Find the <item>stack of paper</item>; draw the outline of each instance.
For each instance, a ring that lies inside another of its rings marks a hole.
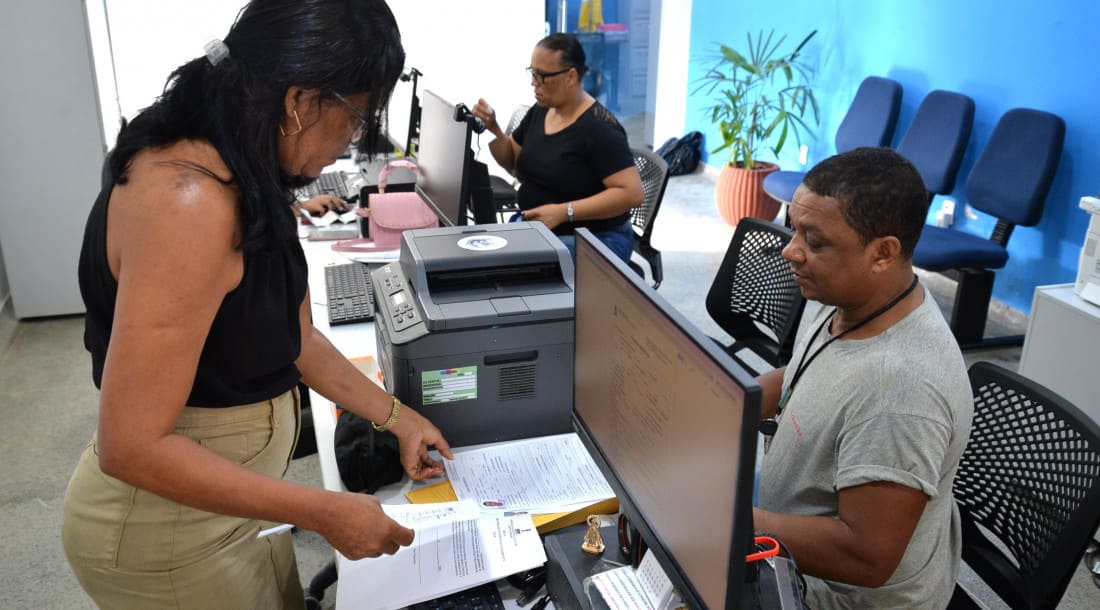
[[[504,513],[483,514],[474,502],[454,502],[443,504],[419,505],[383,505],[384,510],[395,520],[417,532],[413,544],[402,548],[394,555],[353,561],[340,556],[338,566],[340,578],[336,601],[337,609],[365,609],[384,610],[400,608],[493,581],[515,573],[542,565],[546,560],[542,544],[529,515]]]
[[[652,553],[647,552],[638,568],[626,566],[599,573],[585,579],[584,585],[594,609],[606,607],[612,610],[660,610],[669,606],[669,600],[676,594],[672,584]],[[594,595],[590,589],[594,587],[598,595]]]
[[[419,504],[469,499],[488,510],[521,511],[532,513],[534,522],[540,534],[583,522],[592,514],[613,514],[619,510],[618,500],[576,435],[566,434],[512,442],[474,449],[459,449],[455,451],[455,460],[444,462],[450,480],[406,493],[408,501]]]

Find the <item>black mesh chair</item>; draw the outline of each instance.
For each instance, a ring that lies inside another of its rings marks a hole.
[[[963,559],[1012,609],[1056,607],[1100,521],[1100,427],[1090,417],[1047,388],[1002,367],[979,361],[968,370],[974,394],[974,419],[969,441],[961,460],[953,491],[962,517]],[[957,587],[948,608],[974,608],[979,607],[961,587]]]
[[[515,181],[510,181],[496,175],[490,175],[489,179],[492,190],[492,200],[500,221],[508,220],[502,216],[518,211],[516,187]],[[504,131],[505,135],[510,135],[518,126],[531,107],[527,105],[520,105],[514,110]]]
[[[745,217],[738,224],[726,253],[706,297],[706,309],[711,318],[735,340],[732,344],[722,346],[734,359],[756,373],[763,372],[736,354],[746,347],[774,367],[782,366],[789,360],[805,301],[788,262],[780,254],[793,236],[793,231],[768,221]]]
[[[661,253],[651,245],[651,236],[655,219],[659,210],[669,178],[668,165],[660,156],[648,150],[633,148],[634,160],[641,176],[644,194],[644,202],[631,210],[631,222],[635,231],[634,251],[648,263],[654,288],[658,288],[663,280],[663,271]],[[630,265],[640,276],[645,277],[642,267],[634,261],[630,261]]]

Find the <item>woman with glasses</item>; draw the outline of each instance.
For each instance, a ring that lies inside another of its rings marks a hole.
[[[503,167],[517,176],[520,182],[517,201],[525,220],[544,222],[574,253],[573,234],[576,227],[586,227],[619,256],[628,262],[633,246],[634,235],[630,220],[630,210],[644,201],[643,187],[623,128],[610,111],[583,90],[582,80],[586,71],[584,50],[574,35],[559,33],[544,38],[534,48],[529,69],[536,102],[511,135],[505,135],[498,122],[496,113],[484,99],[478,101],[472,111],[496,137],[489,145],[493,157]]]
[[[372,495],[332,492],[282,481],[300,430],[299,381],[398,437],[404,472],[416,480],[442,475],[442,466],[427,455],[430,444],[450,458],[450,449],[437,428],[361,374],[311,324],[306,264],[291,208],[292,190],[313,180],[354,140],[371,141],[378,132],[380,114],[403,67],[404,53],[394,18],[383,0],[251,0],[223,41],[208,43],[205,54],[175,69],[161,98],[122,127],[109,160],[104,185],[89,216],[77,274],[87,309],[85,343],[92,356],[93,380],[101,390],[98,429],[75,469],[66,496],[61,539],[79,583],[101,608],[300,608],[305,604],[289,534],[258,537],[259,531],[281,522],[316,531],[350,559],[393,553],[415,535],[386,516]]]

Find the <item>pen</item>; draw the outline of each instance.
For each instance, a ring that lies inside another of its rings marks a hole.
[[[263,538],[272,535],[288,531],[294,527],[294,524],[285,523],[267,529],[261,530],[257,535],[257,539]]]

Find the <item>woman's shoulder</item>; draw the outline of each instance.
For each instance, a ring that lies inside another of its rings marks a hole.
[[[595,101],[583,114],[582,117],[586,117],[588,121],[602,129],[610,129],[625,134],[625,129],[611,111],[604,106],[599,101]]]
[[[236,200],[238,193],[232,174],[214,146],[207,140],[181,140],[170,144],[143,150],[135,154],[126,171],[126,183],[134,186],[136,190],[155,188],[170,199],[191,194],[200,194],[204,197],[226,198]]]

